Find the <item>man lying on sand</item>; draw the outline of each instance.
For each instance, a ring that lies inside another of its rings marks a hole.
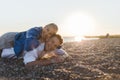
[[[18,57],[22,52],[20,52],[24,50],[29,51],[37,47],[38,47],[38,45],[42,42],[44,42],[58,31],[58,28],[56,24],[52,23],[45,25],[45,27],[35,27],[30,29],[26,31],[20,32],[10,32],[3,34],[0,38],[0,53],[1,51],[1,50],[5,48],[9,48],[14,47],[15,52]]]

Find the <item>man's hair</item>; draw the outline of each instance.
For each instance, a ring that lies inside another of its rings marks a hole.
[[[57,37],[57,38],[60,42],[61,45],[63,42],[63,37],[62,39],[61,35],[58,34],[54,34],[54,35],[50,37]]]
[[[58,31],[58,26],[54,23],[50,23],[44,26],[48,27],[52,27]]]

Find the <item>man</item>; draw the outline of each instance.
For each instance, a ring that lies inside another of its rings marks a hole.
[[[23,53],[23,51],[28,51],[33,50],[33,49],[38,47],[40,43],[44,42],[53,35],[56,34],[57,30],[58,32],[58,28],[56,24],[52,23],[47,25],[43,28],[42,27],[38,27],[32,28],[31,29],[25,32],[20,33],[15,36],[14,49],[15,52],[17,57],[19,57],[20,53]]]
[[[57,49],[57,47],[59,47],[63,42],[63,40],[60,35],[56,34],[54,35],[45,42],[47,43],[41,43],[38,47],[33,49],[34,50],[29,51],[25,51],[23,56],[24,62],[25,65],[27,66],[42,65],[47,65],[53,63],[57,63],[62,62],[64,61],[67,56],[68,58],[68,55],[65,51],[61,49]],[[8,49],[3,49],[2,56],[1,54],[2,58],[12,58],[14,57],[15,59],[15,52],[13,48],[6,48]],[[46,54],[51,54],[51,52],[56,55],[54,56],[50,59],[48,60],[49,59],[41,60],[37,60],[42,57]]]
[[[9,48],[14,47],[15,52],[18,58],[21,52],[22,54],[22,51],[27,50],[25,51],[29,51],[37,47],[38,47],[38,46],[41,42],[45,42],[48,38],[55,34],[56,34],[56,33],[58,30],[58,28],[56,24],[52,23],[49,24],[45,25],[45,27],[41,28],[43,27],[36,27],[32,28],[27,31],[21,32],[9,32],[5,34],[0,37],[0,43],[1,41],[0,46],[0,50],[4,49],[5,48]]]

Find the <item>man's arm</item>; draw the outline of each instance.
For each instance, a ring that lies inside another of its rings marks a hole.
[[[40,35],[42,31],[42,28],[38,27],[36,27],[29,29],[26,33],[26,37],[24,45],[24,50],[29,51],[33,50],[33,49],[38,47],[40,43],[38,40],[39,37],[40,39]]]
[[[26,65],[24,66],[29,67],[37,65],[41,65],[40,66],[44,65],[48,65],[54,63],[59,63],[64,62],[65,58],[61,56],[55,56],[57,57],[53,57],[50,59],[46,59],[33,61],[26,64]]]

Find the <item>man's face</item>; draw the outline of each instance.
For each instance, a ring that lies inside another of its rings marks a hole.
[[[53,37],[51,38],[47,41],[46,41],[45,45],[45,49],[46,51],[50,51],[56,49],[60,44],[60,42],[58,38],[57,37]]]
[[[53,34],[56,34],[57,30],[52,27],[46,27],[48,26],[44,27],[42,35],[42,37],[44,40],[48,40]]]

